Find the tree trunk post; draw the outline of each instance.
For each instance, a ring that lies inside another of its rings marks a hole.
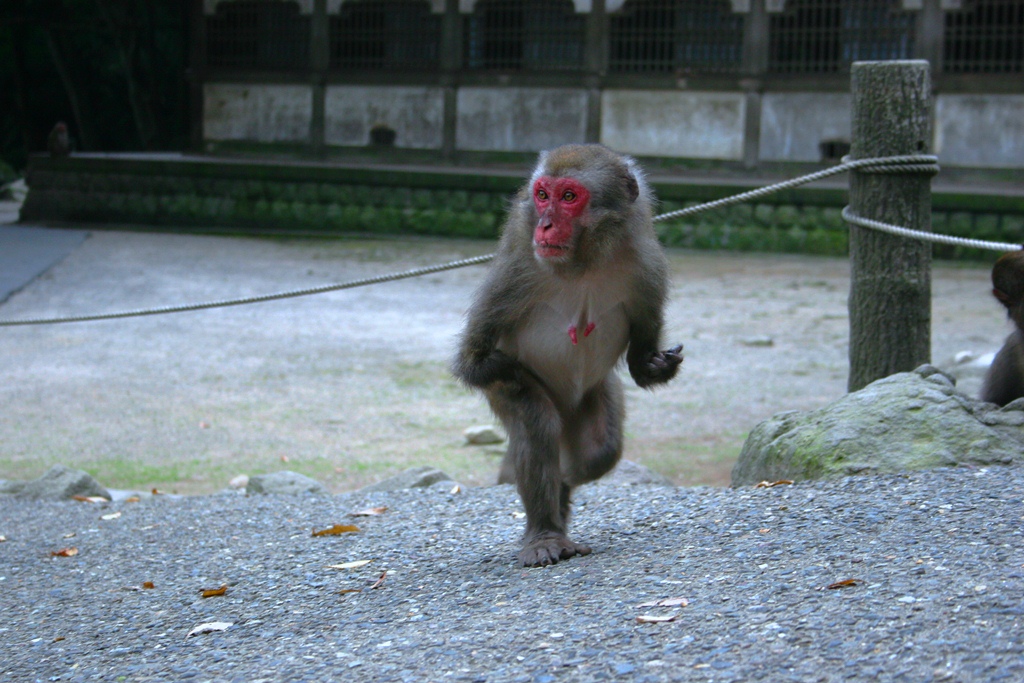
[[[931,291],[930,286],[931,244],[850,225],[851,285],[849,299],[850,338],[848,391],[855,391],[880,378],[930,362]],[[853,63],[851,73],[852,113],[851,155],[853,159],[930,153],[932,135],[929,63],[923,60]],[[852,211],[859,216],[922,231],[930,231],[930,175],[921,173],[877,173],[854,171],[850,177],[850,203]]]

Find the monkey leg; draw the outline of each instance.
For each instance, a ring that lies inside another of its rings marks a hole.
[[[563,466],[565,479],[571,487],[600,478],[614,467],[621,457],[623,446],[624,396],[621,381],[613,371],[600,383],[588,391],[583,397],[578,407],[564,418],[564,436],[567,447]]]
[[[570,500],[570,487],[563,480],[560,465],[562,419],[547,391],[538,383],[529,380],[523,383],[503,382],[493,385],[487,392],[491,406],[505,426],[510,441],[504,462],[514,468],[514,479],[527,516],[527,523],[518,560],[522,566],[545,566],[578,554],[585,555],[591,551],[589,547],[572,542],[566,535]]]

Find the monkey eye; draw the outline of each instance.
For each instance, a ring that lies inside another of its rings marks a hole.
[[[548,195],[546,191],[542,189],[538,189],[536,193],[537,198],[540,200],[544,201],[548,199]]]
[[[574,201],[577,197],[576,193],[570,190],[566,190],[562,196],[562,201],[570,202]]]

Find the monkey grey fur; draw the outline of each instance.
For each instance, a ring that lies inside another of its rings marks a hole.
[[[568,145],[543,154],[527,185],[515,196],[493,265],[470,310],[453,367],[454,375],[468,386],[481,389],[508,432],[509,442],[498,482],[515,482],[528,517],[519,561],[523,566],[541,566],[591,552],[588,546],[571,541],[567,535],[572,488],[602,476],[616,465],[623,450],[624,390],[614,368],[624,355],[631,378],[643,388],[671,381],[682,361],[681,346],[660,350],[669,267],[652,225],[652,195],[634,161],[598,145]]]

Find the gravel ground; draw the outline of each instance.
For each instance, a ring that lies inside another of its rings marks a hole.
[[[508,486],[451,490],[451,485],[382,494],[349,493],[322,498],[245,497],[225,494],[107,504],[31,502],[0,496],[0,642],[0,681],[663,681],[1024,681],[1024,548],[1022,542],[1024,467],[962,468],[755,489],[587,486],[578,493],[575,536],[594,545],[594,554],[541,569],[518,569],[512,563],[521,523],[516,493]],[[310,533],[337,523],[356,523],[360,532],[316,538]],[[226,631],[188,635],[199,623],[229,622]],[[352,518],[346,513],[381,504],[389,508],[380,516]],[[686,606],[643,606],[650,601],[685,598]],[[670,623],[637,623],[639,616],[675,616]],[[228,585],[224,596],[202,598],[199,591]],[[328,565],[369,559],[356,569],[332,569]],[[73,557],[51,556],[66,546],[79,549]],[[828,589],[850,579],[855,585]]]

